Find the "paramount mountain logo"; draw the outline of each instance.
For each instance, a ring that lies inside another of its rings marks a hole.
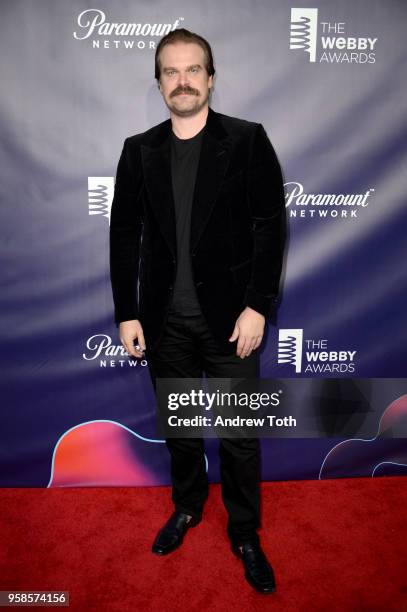
[[[77,23],[78,29],[73,32],[73,37],[77,40],[82,40],[91,39],[93,48],[100,48],[100,42],[102,42],[102,48],[134,48],[143,49],[147,47],[151,48],[155,48],[155,40],[145,41],[142,37],[149,37],[160,38],[169,32],[176,29],[180,25],[184,18],[180,17],[172,23],[111,22],[107,20],[105,11],[98,9],[87,9],[78,14]],[[140,40],[133,40],[138,37]]]
[[[304,339],[303,329],[280,329],[278,339],[278,350],[277,363],[287,366],[294,369],[295,373],[307,372],[316,373],[342,373],[355,371],[355,360],[356,350],[328,350],[328,339]]]
[[[289,49],[297,51],[301,51],[308,54],[309,62],[330,63],[351,63],[358,64],[375,63],[376,59],[375,53],[378,37],[358,36],[346,36],[346,29],[347,24],[343,22],[318,21],[318,8],[291,8]],[[318,27],[321,33],[318,34]]]
[[[114,177],[88,177],[88,199],[89,215],[102,215],[108,218],[110,226],[110,216],[114,190]]]
[[[346,194],[342,193],[337,194],[329,193],[305,193],[303,184],[292,181],[285,183],[286,204],[286,208],[290,207],[289,214],[290,218],[303,218],[307,217],[316,218],[357,218],[360,210],[364,209],[369,205],[371,197],[375,190],[374,188],[370,188],[363,193],[350,193]]]

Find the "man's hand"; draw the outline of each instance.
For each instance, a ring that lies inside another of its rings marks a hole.
[[[232,335],[229,339],[230,342],[235,341],[238,337],[237,349],[236,354],[243,359],[245,357],[249,356],[260,344],[264,333],[265,317],[255,310],[247,306],[240,315],[237,320]]]
[[[140,321],[136,319],[137,320],[132,320],[121,322],[119,326],[119,331],[120,339],[127,353],[137,358],[143,356],[143,352],[146,348],[144,339],[143,330]],[[137,340],[139,349],[134,347],[134,340]]]

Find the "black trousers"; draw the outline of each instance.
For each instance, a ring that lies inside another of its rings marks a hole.
[[[242,360],[235,352],[230,355],[222,354],[218,344],[212,334],[203,315],[186,316],[175,313],[169,313],[163,335],[156,350],[150,354],[146,348],[149,370],[154,388],[156,388],[156,378],[201,378],[204,371],[207,377],[226,378],[259,378],[259,355],[257,349]],[[257,529],[260,525],[260,441],[256,438],[220,438],[219,450],[222,498],[228,514],[227,532],[232,543],[236,545],[249,541],[258,541]],[[171,458],[172,499],[176,510],[183,512],[200,519],[209,488],[204,455],[204,442],[202,438],[167,438],[166,442]]]

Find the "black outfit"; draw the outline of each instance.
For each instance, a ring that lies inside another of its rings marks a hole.
[[[279,288],[286,230],[286,213],[283,178],[277,157],[262,125],[218,113],[209,108],[202,139],[191,213],[190,236],[190,251],[194,284],[201,308],[211,330],[225,352],[233,354],[237,345],[228,341],[238,316],[247,305],[273,321]],[[171,170],[172,120],[168,119],[143,133],[126,138],[117,168],[114,194],[110,218],[110,272],[114,305],[114,320],[117,326],[122,321],[137,319],[141,321],[148,350],[154,351],[164,331],[169,305],[173,294],[177,264],[177,241]]]
[[[201,378],[203,371],[209,377],[258,378],[259,364],[258,348],[243,360],[236,355],[237,341],[229,342],[237,318],[247,305],[272,320],[277,299],[286,231],[286,214],[283,179],[280,166],[273,148],[262,125],[218,113],[209,108],[205,128],[192,139],[182,142],[173,135],[171,120],[167,120],[141,134],[126,138],[118,165],[110,224],[110,267],[116,326],[122,321],[139,319],[143,327],[149,369],[154,386],[157,377]],[[259,521],[260,444],[258,439],[220,439],[222,496],[229,515],[228,532],[233,544],[256,540]],[[176,509],[199,518],[208,492],[208,482],[205,468],[203,439],[166,439],[171,456],[172,496]]]
[[[172,300],[169,312],[180,312],[184,314],[202,314],[193,280],[190,253],[189,254],[191,214],[196,174],[197,170],[204,127],[200,132],[190,139],[180,139],[172,131],[171,156],[171,170],[176,222],[177,252],[177,269]]]
[[[168,316],[165,332],[158,348],[153,354],[148,356],[148,367],[155,388],[155,378],[201,378],[204,370],[207,377],[226,378],[232,377],[243,378],[257,378],[259,374],[259,355],[257,349],[243,360],[235,354],[222,354],[219,345],[213,336],[203,315],[182,316],[180,313]],[[256,438],[220,438],[219,452],[221,477],[222,497],[229,516],[227,530],[232,544],[238,545],[245,542],[259,541],[256,531],[260,523],[259,511],[260,499],[259,485],[260,479],[260,441]],[[166,444],[171,456],[172,498],[176,510],[183,512],[200,519],[208,492],[208,480],[206,472],[204,456],[204,443],[202,438],[166,438]]]
[[[149,368],[154,387],[156,377],[172,377],[201,378],[204,372],[209,377],[258,377],[258,352],[254,351],[249,357],[242,360],[236,354],[223,355],[219,344],[211,333],[201,309],[194,286],[190,254],[190,225],[193,194],[204,128],[190,139],[179,139],[172,131],[171,170],[177,234],[177,271],[172,300],[170,304],[165,330],[157,349],[148,358]],[[259,538],[255,530],[259,525],[259,439],[232,439],[220,439],[219,455],[221,467],[222,497],[229,514],[228,531],[231,542],[237,545]],[[200,521],[205,500],[208,494],[208,482],[204,457],[204,443],[202,438],[183,439],[166,438],[166,445],[171,455],[172,497],[176,510],[189,514]]]

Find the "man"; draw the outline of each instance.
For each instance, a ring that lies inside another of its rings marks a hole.
[[[170,112],[170,118],[141,134],[126,138],[117,171],[110,227],[110,264],[116,323],[124,348],[134,357],[148,356],[149,371],[155,390],[157,378],[200,378],[204,371],[208,377],[258,378],[259,373],[259,347],[263,337],[265,322],[272,314],[277,298],[285,238],[286,219],[282,173],[273,148],[262,125],[215,112],[208,105],[215,72],[211,47],[205,39],[185,29],[178,29],[164,36],[156,47],[155,74],[159,89]],[[275,590],[274,572],[261,547],[258,534],[260,499],[259,439],[247,438],[220,439],[222,497],[228,513],[228,533],[233,551],[243,562],[247,581],[260,592],[270,593]],[[208,480],[205,467],[203,439],[172,438],[165,441],[171,456],[172,496],[175,510],[158,533],[151,550],[157,554],[167,554],[180,546],[187,530],[201,521],[204,502],[208,494]]]

